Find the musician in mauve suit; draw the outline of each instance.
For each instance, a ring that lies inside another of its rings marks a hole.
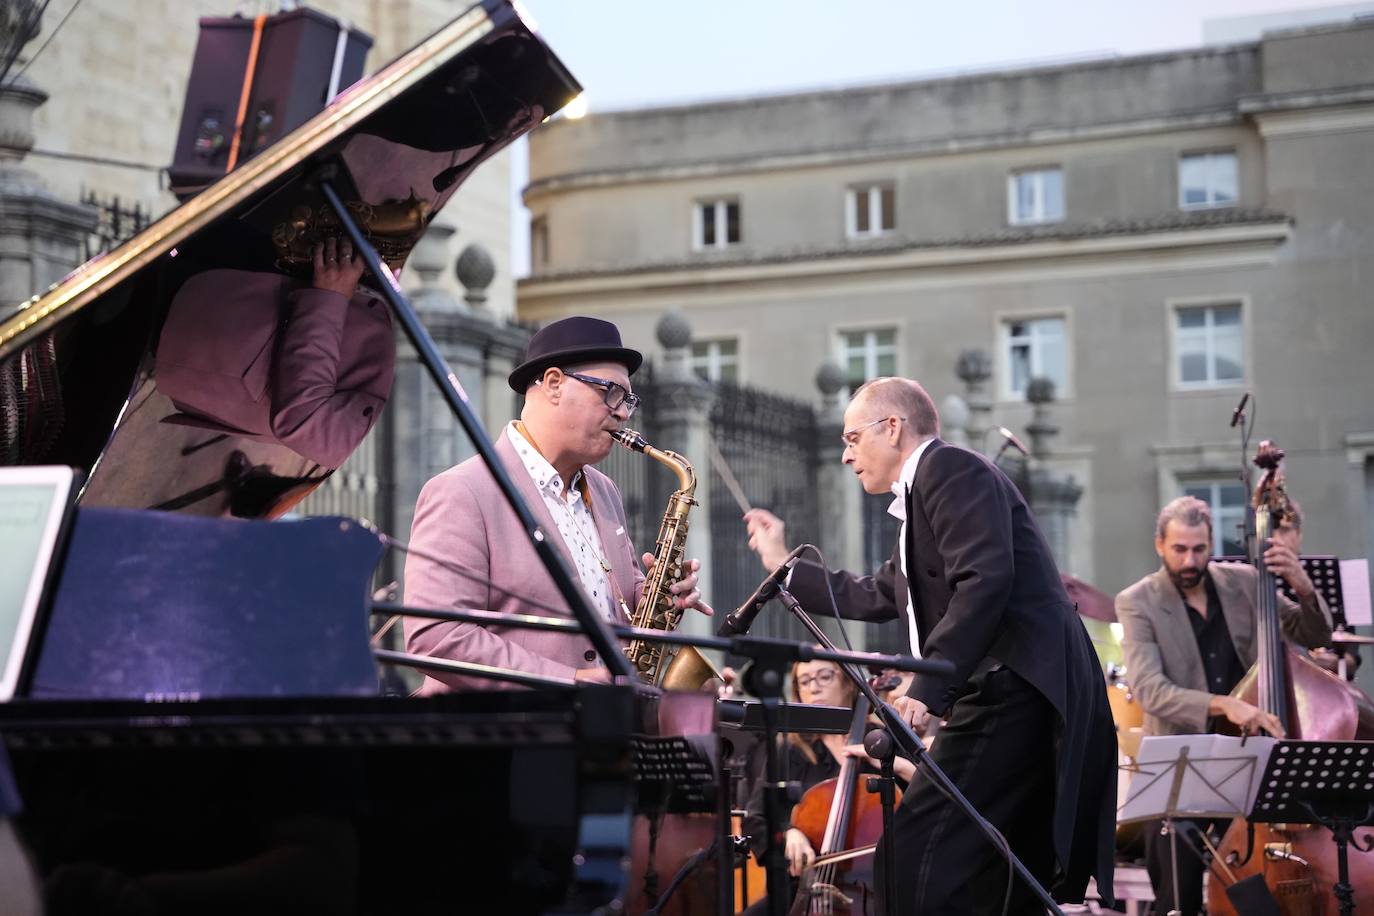
[[[532,336],[526,358],[508,377],[512,389],[526,395],[520,421],[508,424],[494,443],[496,453],[543,531],[570,566],[593,609],[615,623],[628,623],[637,602],[652,553],[637,559],[626,529],[626,517],[617,485],[591,465],[603,460],[615,445],[609,434],[625,425],[638,403],[629,379],[642,363],[641,353],[623,346],[615,324],[578,315],[552,323]],[[424,486],[416,507],[405,569],[405,603],[414,607],[571,616],[570,610],[536,554],[528,536],[479,456],[437,475]],[[586,636],[406,617],[406,646],[413,653],[579,681],[609,681],[609,672]],[[686,576],[670,587],[678,608],[712,612],[696,587],[699,561],[685,563]],[[430,671],[419,692],[426,694],[457,688],[503,687],[495,680]]]
[[[366,265],[347,239],[327,238],[314,246],[311,281],[307,284],[277,273],[217,267],[190,275],[173,299],[159,339],[155,383],[180,411],[163,421],[279,443],[322,466],[336,469],[359,445],[376,422],[388,398],[394,375],[394,336],[387,305],[358,286]]]
[[[932,745],[933,758],[981,813],[1000,831],[1030,872],[1060,900],[1081,901],[1089,878],[1095,875],[1101,895],[1110,900],[1113,863],[1115,744],[1103,677],[1092,644],[1065,591],[1049,547],[1012,481],[982,454],[941,441],[935,404],[919,383],[882,377],[859,388],[846,411],[843,459],[870,494],[894,493],[891,512],[904,522],[892,556],[874,575],[862,576],[803,563],[793,568],[788,589],[812,612],[828,612],[828,581],[842,616],[872,621],[908,618],[913,654],[954,663],[953,675],[915,674],[907,693],[892,704],[918,730],[937,716],[947,721]],[[899,914],[1001,913],[1008,886],[1008,864],[982,832],[918,770],[882,843],[895,843]],[[783,522],[764,510],[746,513],[751,546],[771,570],[787,556]],[[1043,913],[1043,906],[1019,878],[1010,884],[1010,913]]]
[[[1120,593],[1116,599],[1116,613],[1124,629],[1122,640],[1128,681],[1144,712],[1144,735],[1176,735],[1215,732],[1223,718],[1239,728],[1281,735],[1283,730],[1276,716],[1230,694],[1256,660],[1258,570],[1247,564],[1211,563],[1213,534],[1211,510],[1203,500],[1184,495],[1167,504],[1156,519],[1156,548],[1162,566]],[[1158,820],[1144,823],[1146,864],[1156,896],[1155,913],[1177,910],[1185,916],[1201,912],[1205,871],[1196,830],[1209,828],[1208,821],[1174,821],[1178,833],[1177,902],[1174,898],[1173,849]],[[1299,599],[1296,603],[1279,593],[1278,597],[1282,631],[1287,638],[1309,647],[1328,645],[1332,634],[1329,610],[1299,561],[1291,524],[1285,521],[1266,545],[1263,557],[1268,571],[1287,582]]]

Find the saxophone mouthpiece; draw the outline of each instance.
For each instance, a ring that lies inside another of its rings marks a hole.
[[[648,447],[648,443],[637,431],[627,428],[623,428],[610,433],[611,437],[625,448],[642,453]]]

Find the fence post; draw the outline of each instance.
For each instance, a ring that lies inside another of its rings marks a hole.
[[[1050,439],[1060,431],[1050,416],[1050,406],[1054,401],[1054,384],[1049,378],[1037,377],[1028,382],[1026,397],[1033,405],[1033,418],[1026,428],[1034,461],[1027,462],[1028,470],[1024,478],[1027,499],[1061,570],[1067,571],[1076,568],[1072,551],[1072,532],[1077,516],[1077,506],[1084,489],[1069,473],[1048,467],[1046,462],[1051,456]]]
[[[695,498],[698,504],[690,514],[685,557],[703,562],[699,586],[705,600],[711,602],[711,574],[708,565],[711,561],[711,477],[709,436],[711,408],[714,400],[713,386],[697,378],[691,367],[690,350],[692,327],[682,312],[670,311],[661,317],[656,327],[656,336],[663,349],[663,358],[655,373],[655,402],[651,408],[654,419],[654,437],[651,441],[656,447],[680,453],[693,465],[697,480]],[[688,632],[710,633],[709,621],[695,613],[684,618],[681,626]],[[668,492],[659,495],[660,506],[666,507]]]
[[[844,411],[847,405],[845,372],[837,363],[827,361],[816,371],[815,382],[822,395],[822,404],[817,417],[817,466],[816,471],[819,518],[818,543],[829,567],[864,572],[862,491],[849,468],[841,463]]]
[[[970,447],[980,451],[984,450],[983,437],[991,425],[992,401],[984,388],[992,374],[991,358],[986,351],[974,348],[962,351],[957,359],[956,373],[965,384],[964,400],[968,409],[968,418],[964,426]]]

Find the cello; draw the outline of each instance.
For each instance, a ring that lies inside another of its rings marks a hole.
[[[1257,661],[1231,694],[1271,713],[1281,722],[1288,738],[1312,740],[1349,740],[1374,739],[1374,704],[1360,689],[1325,670],[1282,638],[1276,580],[1263,563],[1263,548],[1291,510],[1280,467],[1284,452],[1268,440],[1261,442],[1254,461],[1264,472],[1254,494],[1256,533],[1253,562],[1257,570]],[[1332,886],[1337,882],[1337,851],[1330,829],[1314,825],[1286,824],[1252,824],[1239,817],[1232,822],[1219,846],[1209,881],[1208,914],[1237,914],[1224,890],[1228,884],[1260,874],[1285,916],[1335,916],[1338,909]],[[1374,861],[1368,855],[1350,855],[1350,880],[1357,900],[1374,905]],[[1366,849],[1374,840],[1374,830],[1355,830],[1355,845]]]
[[[883,829],[880,795],[859,789],[862,759],[846,756],[837,777],[820,782],[808,789],[792,811],[792,826],[806,835],[818,856],[803,874],[789,916],[877,916],[877,902],[873,872],[873,851]],[[861,694],[856,699],[847,744],[862,744],[868,725],[869,703]]]

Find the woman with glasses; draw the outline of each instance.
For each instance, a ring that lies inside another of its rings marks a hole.
[[[784,814],[790,816],[795,805],[809,789],[826,780],[838,777],[844,760],[849,755],[865,761],[864,773],[878,774],[877,762],[868,758],[862,745],[849,745],[845,734],[811,734],[789,733],[784,738],[783,777],[788,783],[789,795]],[[852,708],[858,693],[855,686],[834,661],[818,661],[793,663],[788,689],[791,702]],[[752,790],[743,829],[753,838],[753,853],[761,862],[766,851],[768,831],[764,810],[763,754],[758,752]],[[796,880],[814,860],[817,851],[803,832],[791,826],[790,821],[785,828],[785,852],[790,876]],[[903,787],[915,769],[909,760],[898,758],[895,766],[899,782]],[[767,901],[765,897],[749,907],[745,914],[766,913]],[[790,881],[788,892],[789,900],[796,896],[796,881]]]

